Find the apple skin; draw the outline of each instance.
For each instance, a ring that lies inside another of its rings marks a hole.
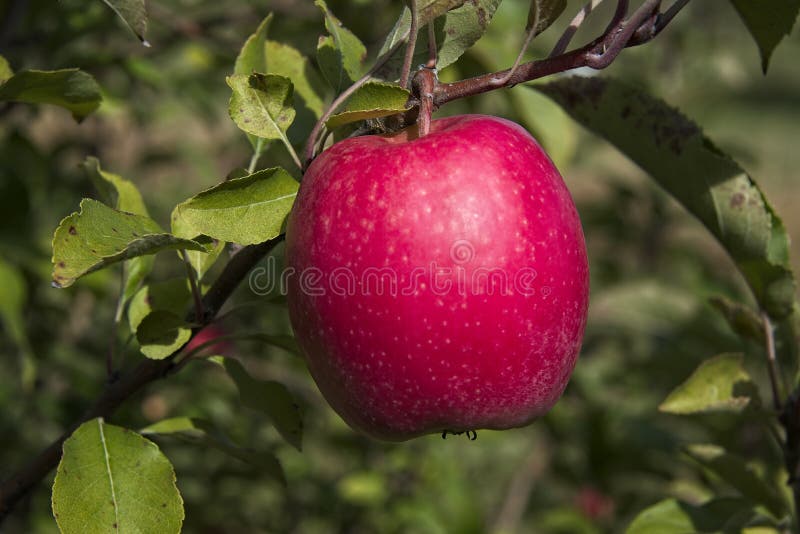
[[[288,278],[287,295],[292,326],[311,373],[326,400],[351,427],[380,440],[399,441],[434,432],[513,428],[526,425],[547,412],[561,396],[576,362],[586,322],[589,286],[585,241],[577,211],[559,172],[537,142],[517,123],[477,114],[433,120],[429,135],[418,139],[415,126],[392,135],[349,138],[333,145],[314,160],[306,172],[287,223],[286,258],[294,274]],[[490,268],[506,274],[507,286],[482,283],[478,273]],[[384,286],[364,275],[372,269],[394,277],[397,290],[384,278]],[[514,283],[519,272],[528,272],[527,282]]]

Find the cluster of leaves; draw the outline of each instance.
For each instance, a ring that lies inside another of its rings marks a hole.
[[[83,199],[79,210],[61,221],[53,238],[53,284],[66,288],[85,275],[116,265],[124,277],[117,303],[116,324],[129,330],[144,357],[159,360],[177,355],[202,323],[192,303],[228,244],[252,245],[278,237],[296,194],[301,162],[288,130],[303,112],[320,121],[336,138],[349,132],[341,127],[406,111],[409,93],[397,84],[402,64],[401,46],[409,34],[410,12],[405,8],[377,53],[381,68],[367,68],[367,47],[333,13],[323,0],[316,0],[327,33],[318,42],[313,63],[292,45],[268,39],[272,16],[268,16],[242,46],[227,84],[230,89],[229,117],[249,138],[253,153],[247,169],[234,169],[226,180],[174,206],[168,232],[152,218],[134,183],[102,169],[97,159],[87,158],[83,165],[101,200]],[[519,88],[512,96],[523,108],[536,101],[536,112],[555,113],[556,105],[580,124],[617,147],[702,222],[727,250],[751,287],[758,309],[719,298],[716,304],[744,342],[764,343],[763,312],[778,326],[779,357],[790,374],[797,372],[797,307],[785,228],[753,180],[730,158],[721,152],[691,121],[660,100],[626,84],[607,79],[568,78],[530,88]],[[105,531],[110,527],[178,531],[185,515],[171,463],[146,436],[168,436],[224,452],[285,484],[286,474],[274,451],[241,447],[209,418],[181,416],[157,421],[136,433],[95,419],[82,424],[66,442],[53,489],[53,511],[63,532]],[[629,525],[629,532],[706,532],[757,525],[783,528],[791,509],[784,493],[775,490],[775,469],[759,472],[744,458],[714,443],[685,444],[684,451],[712,480],[719,495],[699,504],[669,498],[645,510]],[[660,404],[661,412],[680,415],[731,414],[775,425],[775,414],[765,407],[740,354],[724,353],[700,363],[695,372]],[[67,108],[79,121],[98,108],[102,97],[92,76],[78,70],[12,72],[5,60],[0,59],[0,100],[55,104]],[[479,0],[472,2],[418,2],[422,23],[433,23],[437,38],[439,70],[452,65],[484,35],[500,1]],[[302,422],[297,399],[280,382],[254,380],[236,359],[209,356],[237,385],[242,405],[263,412],[288,444],[300,449]],[[732,2],[759,43],[764,69],[779,39],[790,30],[798,9],[788,2],[785,13],[768,14],[743,1]],[[23,298],[24,282],[12,266],[0,262],[0,279],[12,281],[1,286],[0,312],[17,345],[30,352],[21,319],[15,312]],[[383,497],[368,470],[339,480],[341,491],[355,502],[379,503]],[[171,249],[188,265],[188,277],[150,282],[154,255]],[[528,25],[537,35],[558,18],[567,3],[534,1],[528,11]],[[143,2],[107,2],[144,41]],[[284,147],[298,168],[258,167],[274,140]],[[352,93],[341,109],[326,110],[326,103],[366,76],[368,80]],[[258,334],[240,335],[292,350],[291,340]],[[427,34],[420,34],[414,64],[423,63],[427,54]],[[183,358],[193,357],[202,348],[182,353]],[[35,371],[29,367],[26,381],[31,382]],[[551,434],[558,435],[558,421],[554,421]]]

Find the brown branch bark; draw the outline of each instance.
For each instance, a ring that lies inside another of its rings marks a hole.
[[[624,48],[641,44],[655,37],[674,16],[687,2],[683,0],[678,1],[668,17],[660,18],[658,14],[659,0],[646,0],[628,19],[620,20],[621,6],[626,6],[627,2],[619,2],[614,19],[619,21],[615,24],[610,24],[607,30],[599,37],[581,48],[544,59],[521,64],[514,72],[508,69],[451,83],[437,84],[434,90],[434,104],[437,108],[451,101],[480,94],[502,87],[509,87],[553,74],[584,67],[600,69],[609,66]],[[502,84],[497,84],[498,79],[506,81]]]
[[[12,510],[15,504],[38,484],[59,463],[63,443],[80,424],[97,417],[110,417],[123,402],[147,385],[169,374],[174,368],[174,358],[178,351],[164,360],[144,360],[133,369],[107,385],[88,410],[59,437],[27,465],[0,485],[0,523]],[[282,240],[283,235],[272,240],[259,244],[245,247],[232,257],[221,274],[203,297],[204,311],[202,325],[193,330],[192,337],[210,322],[253,266]],[[188,316],[191,321],[194,317],[194,310]]]

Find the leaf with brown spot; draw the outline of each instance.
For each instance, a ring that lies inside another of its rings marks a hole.
[[[661,100],[613,79],[571,77],[535,87],[561,105],[574,119],[593,132],[605,138],[652,176],[659,184],[701,221],[725,248],[736,263],[752,289],[761,307],[777,320],[793,314],[795,303],[795,283],[789,260],[789,240],[781,219],[776,214],[753,179],[733,160],[713,144],[694,122]]]
[[[177,237],[163,231],[155,221],[144,216],[118,211],[92,199],[84,199],[81,203],[80,212],[74,213],[64,219],[54,233],[53,242],[53,280],[55,287],[67,287],[82,276],[122,261],[159,252],[168,249],[182,249],[205,250],[203,245],[192,240]],[[123,237],[134,231],[139,234],[139,237]],[[117,230],[117,226],[125,231],[121,234]],[[71,240],[66,236],[75,236]]]

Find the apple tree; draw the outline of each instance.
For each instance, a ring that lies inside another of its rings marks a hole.
[[[800,226],[790,208],[785,224],[748,167],[779,176],[794,172],[797,118],[799,74],[788,54],[800,53],[800,44],[789,39],[800,5],[797,0],[733,0],[712,6],[687,0],[577,3],[564,0],[387,0],[243,3],[124,0],[50,3],[11,1],[0,12],[1,224],[0,319],[6,374],[2,379],[0,525],[12,532],[220,531],[273,532],[793,532],[800,522],[800,322],[788,231]],[[480,273],[483,286],[465,296],[460,275]],[[796,184],[785,182],[774,206],[789,209]],[[490,290],[499,275],[510,287]],[[757,129],[770,113],[769,133]]]

